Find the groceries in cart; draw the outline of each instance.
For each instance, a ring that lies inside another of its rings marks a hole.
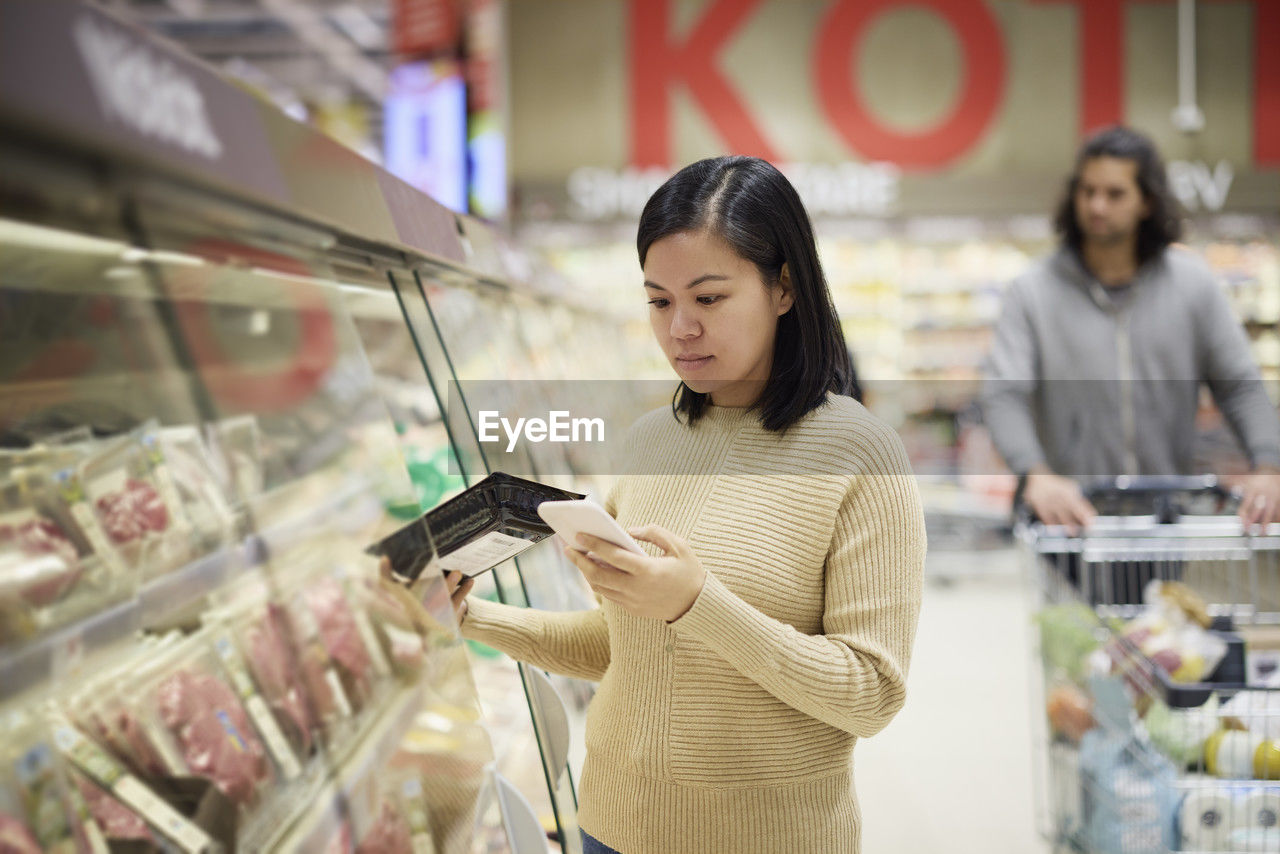
[[[1185,584],[1154,580],[1147,585],[1144,597],[1147,607],[1140,615],[1126,623],[1117,638],[1110,642],[1107,649],[1113,671],[1127,668],[1133,661],[1132,646],[1176,683],[1193,683],[1203,681],[1227,655],[1227,641],[1208,629],[1212,623],[1203,600]]]
[[[1041,652],[1051,683],[1047,696],[1047,713],[1055,732],[1077,743],[1084,731],[1090,703],[1083,685],[1090,676],[1111,675],[1125,677],[1138,697],[1148,696],[1151,681],[1162,679],[1181,684],[1201,682],[1218,668],[1227,655],[1228,643],[1220,634],[1208,629],[1211,622],[1202,599],[1183,583],[1153,580],[1146,586],[1146,608],[1131,620],[1102,620],[1088,607],[1076,601],[1047,607],[1035,616],[1041,632]],[[1149,705],[1141,702],[1143,712]]]
[[[1272,680],[1280,637],[1280,538],[1275,531],[1245,531],[1234,516],[1182,516],[1166,519],[1156,516],[1103,518],[1083,537],[1028,524],[1020,532],[1042,600],[1037,616],[1048,736],[1043,754],[1044,831],[1061,849],[1108,854],[1164,854],[1168,852],[1280,852],[1280,690]],[[1140,580],[1141,597],[1133,597],[1133,580]]]

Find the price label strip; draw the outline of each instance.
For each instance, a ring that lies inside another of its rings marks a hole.
[[[217,638],[214,643],[215,650],[223,662],[232,681],[255,727],[262,736],[285,780],[297,779],[302,773],[302,767],[265,701],[257,691],[231,639],[224,635]]]
[[[68,722],[63,720],[54,722],[54,739],[60,751],[73,763],[96,782],[133,810],[186,854],[214,854],[222,849],[206,832],[185,817],[124,769],[98,746],[87,738]]]

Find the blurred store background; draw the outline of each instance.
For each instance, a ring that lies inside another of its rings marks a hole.
[[[1179,3],[988,0],[925,3],[726,0],[518,0],[320,0],[116,0],[107,3],[448,205],[498,224],[529,254],[541,284],[619,316],[647,377],[672,377],[649,337],[634,252],[634,225],[646,196],[678,165],[721,153],[752,153],[785,165],[815,220],[827,273],[872,408],[899,428],[925,481],[934,548],[999,542],[1013,488],[972,407],[977,374],[1005,284],[1055,243],[1050,220],[1077,145],[1088,131],[1119,121],[1150,133],[1168,160],[1172,185],[1190,216],[1189,241],[1216,269],[1248,331],[1270,391],[1280,390],[1280,264],[1276,239],[1280,190],[1279,70],[1266,41],[1280,24],[1275,4],[1247,1],[1194,3],[1191,51],[1179,46]],[[1206,468],[1238,469],[1241,461],[1207,397],[1201,417]]]
[[[287,521],[293,548],[314,532],[342,542],[311,544],[304,561],[362,560],[346,509],[311,510],[337,484],[374,495],[379,523],[398,524],[452,495],[485,467],[459,472],[470,451],[441,419],[448,380],[675,378],[651,339],[634,244],[636,218],[649,194],[678,167],[705,156],[739,152],[770,158],[796,183],[815,222],[822,259],[871,409],[901,433],[922,482],[930,539],[927,589],[907,708],[888,730],[856,751],[867,852],[1040,852],[1031,748],[1047,740],[1023,562],[1010,535],[1014,478],[1000,463],[974,404],[979,369],[1006,284],[1057,243],[1050,222],[1079,142],[1092,130],[1122,121],[1151,135],[1168,161],[1170,182],[1188,214],[1187,242],[1211,264],[1246,330],[1273,401],[1280,397],[1280,4],[1277,0],[97,0],[105,19],[192,56],[240,90],[349,149],[257,115],[211,139],[197,123],[160,129],[121,103],[160,90],[167,68],[100,35],[84,55],[117,67],[103,99],[129,121],[81,114],[88,130],[73,140],[75,104],[34,107],[23,95],[66,83],[38,45],[0,57],[0,151],[22,167],[0,177],[0,273],[22,311],[0,317],[15,353],[54,351],[4,368],[0,427],[49,394],[138,405],[165,424],[210,418],[196,387],[215,397],[214,457],[224,427],[265,460],[237,510],[253,515],[288,488],[298,501],[253,522]],[[511,662],[473,644],[462,664],[383,674],[395,709],[350,738],[441,787],[428,795],[458,808],[434,819],[437,850],[520,850],[479,788],[494,762],[530,803],[540,832],[573,835],[575,794],[546,718],[558,709],[573,725],[568,768],[578,770],[587,683],[556,679],[563,710]],[[17,639],[0,634],[0,673],[38,654],[55,663],[26,681],[53,684],[83,666],[83,621],[106,626],[88,593],[80,609]],[[538,607],[581,608],[590,600],[565,567],[548,557],[492,573],[481,593]],[[1243,459],[1207,395],[1198,417],[1205,470],[1241,471]],[[181,597],[151,578],[108,602],[130,632]],[[161,148],[176,140],[275,157],[259,186],[241,180],[261,163],[210,164]],[[207,594],[226,593],[239,575],[207,557],[166,567]],[[360,810],[287,837],[307,841],[372,825],[383,790],[375,786]],[[129,342],[103,341],[115,310],[160,343],[138,364]],[[181,60],[219,123],[232,100]],[[352,151],[439,202],[428,204],[347,155]],[[350,486],[345,475],[367,464],[396,483]],[[58,3],[0,3],[52,22]],[[324,779],[343,780],[351,765],[338,750]],[[12,119],[65,109],[45,126]],[[286,592],[311,576],[290,569]],[[598,492],[587,475],[565,485]],[[333,802],[354,802],[352,782]]]

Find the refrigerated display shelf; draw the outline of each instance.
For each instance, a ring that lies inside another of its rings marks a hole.
[[[302,541],[307,533],[316,531],[324,521],[336,522],[337,511],[362,495],[371,497],[363,509],[378,508],[371,496],[369,483],[356,479],[319,506],[265,530],[247,535],[238,543],[223,547],[142,585],[134,597],[86,617],[8,651],[0,651],[0,701],[12,698],[69,670],[87,654],[106,647],[208,595],[240,575],[263,565],[272,553],[282,552]],[[361,523],[369,518],[358,513],[341,515],[342,524]]]
[[[381,713],[370,719],[366,728],[334,761],[335,772],[321,782],[307,798],[299,798],[295,812],[280,825],[279,832],[267,840],[264,850],[297,851],[319,851],[332,841],[336,831],[331,820],[345,812],[343,804],[351,802],[358,787],[371,779],[371,775],[388,766],[389,761],[413,726],[416,718],[428,697],[422,684],[402,689],[390,702],[386,702]]]

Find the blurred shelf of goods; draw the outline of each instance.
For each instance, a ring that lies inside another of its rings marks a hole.
[[[437,852],[579,850],[567,721],[585,708],[590,686],[548,677],[460,639],[442,574],[427,573],[414,596],[383,574],[365,547],[485,477],[499,462],[478,449],[474,431],[446,418],[461,380],[574,379],[588,368],[619,377],[627,361],[608,313],[571,295],[492,227],[450,209],[97,5],[13,1],[0,5],[0,52],[29,64],[30,91],[0,91],[0,424],[0,834],[9,850]],[[477,593],[517,604],[570,608],[592,604],[578,571],[548,548],[498,565]],[[156,127],[122,100],[106,111],[62,109],[125,90],[94,85],[123,67],[159,74],[201,108],[183,133]],[[547,456],[531,462],[529,472],[602,499],[608,474]],[[80,52],[117,63],[75,63],[51,74],[46,63]]]
[[[1057,245],[1047,217],[1023,216],[989,220],[946,218],[942,228],[898,220],[875,223],[814,219],[820,255],[847,341],[854,356],[868,407],[900,431],[922,482],[931,525],[931,545],[1001,545],[1015,483],[990,441],[976,404],[982,367],[1006,285]],[[644,354],[635,370],[654,378],[673,377],[649,330],[631,224],[539,223],[518,230],[519,241],[542,255],[579,292],[626,319],[623,330],[631,349]],[[1280,243],[1264,219],[1226,215],[1191,219],[1186,243],[1210,264],[1249,334],[1254,354],[1274,400],[1280,400]],[[1234,471],[1242,464],[1207,392],[1199,421],[1206,451],[1203,463],[1217,471]],[[963,516],[977,521],[966,527]]]

